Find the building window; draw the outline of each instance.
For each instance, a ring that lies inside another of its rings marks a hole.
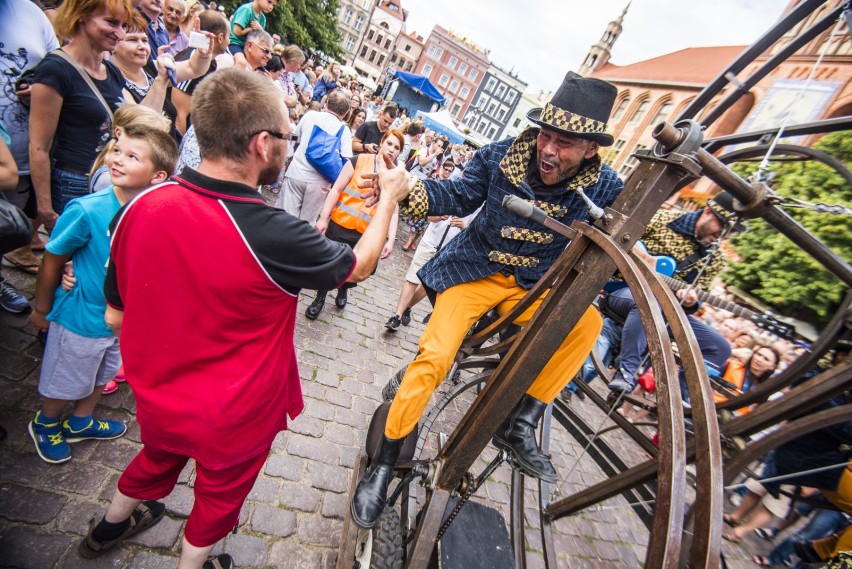
[[[636,110],[630,118],[629,123],[635,123],[639,122],[644,115],[648,108],[651,103],[647,100],[641,102]]]
[[[625,179],[629,176],[639,163],[639,160],[632,156],[631,156],[624,164],[619,170],[619,175]],[[634,154],[637,152],[646,148],[646,146],[641,144],[637,144],[634,148],[632,154]]]
[[[485,122],[480,121],[477,126],[476,131],[481,134],[484,134],[486,127],[487,126]]]
[[[380,55],[377,63],[380,67],[382,66],[385,59],[385,55]]]
[[[488,106],[487,110],[487,114],[490,116],[494,116],[495,114],[496,108],[496,104],[495,102],[491,102]]]
[[[373,62],[375,59],[377,53],[374,49],[370,51],[369,59],[370,62]]]
[[[655,125],[665,120],[672,108],[672,103],[666,101],[659,109],[651,122],[651,125]]]
[[[513,128],[517,128],[520,126],[522,119],[519,117],[515,119],[515,120],[513,123]]]
[[[493,141],[493,139],[496,134],[497,128],[492,126],[488,131],[487,138],[492,139]]]
[[[494,77],[490,77],[492,78],[489,78],[486,84],[485,90],[489,92],[493,91],[496,84],[496,80]]]
[[[346,8],[343,18],[343,22],[345,25],[349,25],[351,20],[354,13],[353,12],[350,8]]]
[[[368,40],[372,40],[375,34],[374,29],[373,31],[372,29],[368,31],[367,38]]]
[[[384,36],[380,34],[379,33],[376,37],[376,44],[380,46],[381,46]]]
[[[439,85],[443,87],[444,86],[446,86],[449,80],[449,76],[445,74],[442,74],[439,80]]]
[[[348,35],[347,36],[345,47],[346,51],[352,52],[355,46],[356,40],[354,36]]]
[[[460,85],[459,81],[457,80],[453,80],[450,85],[450,90],[453,94],[457,92]]]
[[[461,105],[458,103],[456,103],[453,107],[451,113],[453,116],[458,115],[458,114],[461,109]]]
[[[485,95],[481,94],[480,95],[476,107],[483,111],[487,102],[487,98]]]
[[[431,72],[433,68],[431,64],[425,64],[422,70],[422,74],[427,77]]]
[[[411,46],[412,45],[408,44],[404,46],[404,51],[406,52],[410,52],[411,50]]]
[[[361,52],[359,56],[360,57],[362,58],[366,56],[367,50],[368,49],[366,45],[362,46]]]
[[[459,66],[458,70],[459,74],[464,75],[468,68],[468,66],[466,63],[462,62]]]
[[[500,84],[497,88],[496,95],[498,98],[502,98],[504,94],[506,89],[506,85],[504,84]]]
[[[406,71],[410,71],[409,72],[413,70],[414,64],[410,62],[409,62],[406,67]]]
[[[502,122],[506,115],[507,111],[507,110],[501,107],[498,111],[498,112],[496,117],[498,121]]]
[[[440,59],[443,54],[444,50],[436,45],[437,44],[432,44],[427,52],[429,56],[435,59]]]
[[[471,69],[469,73],[468,77],[471,81],[475,81],[478,75],[478,74],[477,70],[473,69]]]
[[[390,38],[385,41],[384,49],[385,48],[386,50],[390,48],[391,42]]]
[[[397,54],[394,53],[391,59],[392,64],[397,62]]]
[[[353,26],[356,31],[360,31],[363,26],[364,20],[363,15],[359,14],[356,18],[355,21],[354,26]]]
[[[630,100],[629,97],[625,97],[619,104],[610,118],[614,121],[619,120],[629,104]]]
[[[509,89],[504,99],[507,104],[511,105],[514,101],[516,97],[517,93],[517,91],[510,89]]]
[[[470,88],[466,86],[465,86],[461,88],[460,96],[461,98],[466,99],[470,92]]]
[[[455,70],[458,60],[455,56],[453,56],[449,58],[448,66],[450,69]]]

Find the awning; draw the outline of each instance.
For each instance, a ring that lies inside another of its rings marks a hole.
[[[445,98],[429,80],[424,76],[414,74],[400,71],[396,71],[395,76],[410,87],[421,93],[427,97],[441,104],[445,103]]]
[[[417,118],[421,119],[426,127],[446,136],[453,143],[460,144],[464,142],[465,138],[464,134],[459,131],[454,122],[449,112],[445,109],[432,113],[418,113]]]

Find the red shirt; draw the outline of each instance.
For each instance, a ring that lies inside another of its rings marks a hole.
[[[217,181],[187,169],[178,179],[150,189],[131,202],[117,217],[105,290],[109,304],[124,311],[121,345],[126,374],[135,395],[142,443],[192,457],[211,467],[227,467],[269,450],[276,433],[286,428],[288,414],[292,419],[302,411],[303,405],[293,339],[299,288],[328,289],[341,285],[354,268],[355,257],[350,247],[326,240],[308,224],[280,210],[266,206],[255,189],[240,184]]]

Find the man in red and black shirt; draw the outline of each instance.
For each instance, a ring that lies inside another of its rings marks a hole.
[[[381,199],[376,217],[354,249],[328,240],[306,223],[265,204],[255,188],[276,180],[287,152],[288,121],[278,90],[267,78],[238,69],[226,69],[209,76],[193,95],[192,115],[203,160],[197,171],[186,169],[170,181],[147,190],[118,214],[113,233],[110,264],[105,289],[108,302],[107,323],[121,333],[125,370],[136,399],[143,448],[126,469],[105,517],[80,545],[81,554],[92,557],[160,520],[165,507],[157,501],[170,493],[189,457],[196,461],[195,504],[186,524],[180,567],[230,567],[230,558],[205,561],[213,545],[237,525],[240,509],[257,476],[276,436],[304,408],[292,336],[300,288],[328,289],[367,278],[377,263],[397,201],[407,195],[404,187]]]

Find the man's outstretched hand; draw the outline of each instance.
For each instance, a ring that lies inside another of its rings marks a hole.
[[[362,195],[368,206],[372,206],[379,201],[382,195],[393,203],[397,203],[408,197],[410,176],[406,171],[403,164],[396,166],[390,158],[380,153],[381,162],[379,161],[380,166],[377,172],[362,175],[365,181],[358,186],[366,190]]]

